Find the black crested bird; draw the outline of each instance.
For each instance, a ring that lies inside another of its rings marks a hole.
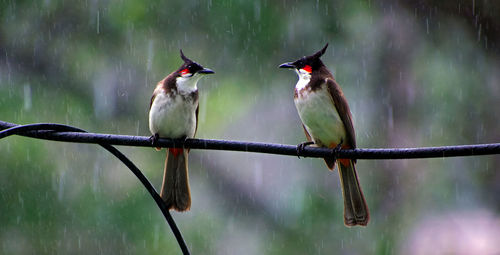
[[[281,64],[279,68],[289,68],[295,70],[299,77],[298,81],[295,87],[294,101],[304,129],[308,142],[298,145],[299,153],[307,144],[315,144],[321,147],[333,148],[337,150],[342,149],[356,149],[355,134],[349,107],[341,89],[330,72],[320,59],[327,49],[328,43],[323,49],[310,56],[305,56],[293,62]],[[344,200],[344,222],[346,226],[367,225],[369,220],[369,211],[359,183],[355,167],[356,160],[346,159],[336,159],[332,156],[324,159],[329,169],[333,170],[337,161]]]
[[[175,139],[180,139],[193,138],[197,130],[197,126],[199,107],[197,83],[204,74],[212,74],[215,72],[207,68],[204,68],[199,64],[185,57],[181,49],[180,51],[181,57],[184,62],[179,69],[173,72],[158,83],[153,93],[150,104],[149,119],[149,127],[152,134],[153,145],[159,137]],[[190,190],[188,176],[188,157],[189,149],[179,148],[168,148],[166,157],[163,181],[160,195],[165,202],[168,208],[180,211],[185,211],[190,209],[191,203]]]

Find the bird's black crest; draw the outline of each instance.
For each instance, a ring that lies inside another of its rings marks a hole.
[[[191,60],[186,57],[183,52],[181,48],[180,51],[181,59],[186,63],[192,63],[195,62]]]
[[[320,50],[311,56],[313,56],[315,58],[319,58],[325,53],[327,48],[329,45],[327,42],[326,45]]]

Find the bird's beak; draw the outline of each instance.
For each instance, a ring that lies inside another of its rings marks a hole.
[[[290,69],[292,68],[296,68],[294,64],[291,62],[287,62],[289,63],[284,63],[280,65],[279,64],[279,68],[286,68]]]
[[[212,74],[216,73],[212,70],[207,68],[203,68],[203,69],[198,71],[198,73],[203,74]]]

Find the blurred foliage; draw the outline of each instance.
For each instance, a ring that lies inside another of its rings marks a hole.
[[[180,65],[179,49],[201,64],[215,70],[217,74],[200,80],[200,120],[197,137],[257,141],[296,144],[305,140],[292,99],[295,74],[277,69],[277,65],[313,53],[329,41],[330,47],[322,59],[336,76],[350,104],[360,147],[410,147],[499,142],[499,84],[500,4],[493,1],[270,1],[151,1],[0,1],[0,119],[14,123],[53,122],[69,124],[94,132],[149,136],[147,116],[150,97],[156,83]],[[358,161],[358,172],[371,212],[371,222],[367,228],[347,228],[343,226],[343,206],[337,173],[328,171],[321,160],[243,153],[192,150],[190,161],[193,206],[190,212],[173,214],[193,254],[401,254],[456,253],[499,253],[498,248],[490,246],[500,223],[500,160],[499,156],[388,161]],[[0,140],[0,254],[174,254],[180,252],[175,239],[153,201],[124,166],[97,146],[49,142],[20,137]],[[151,149],[121,147],[123,151],[138,165],[158,188],[161,184],[164,155]],[[484,238],[482,250],[469,243],[466,234],[473,229],[462,228],[462,235],[453,236],[450,227],[429,230],[435,219],[463,226],[474,226],[477,221],[495,222],[473,233]],[[451,243],[464,245],[426,246],[425,238],[447,236]]]

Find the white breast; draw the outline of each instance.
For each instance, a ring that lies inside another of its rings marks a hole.
[[[332,99],[326,86],[326,82],[322,87],[314,91],[302,84],[300,79],[296,86],[297,92],[297,97],[294,101],[299,115],[308,132],[316,143],[321,146],[325,146],[330,147],[335,146],[342,141],[346,141],[346,133],[344,125],[335,107]]]
[[[154,134],[158,133],[160,137],[173,138],[180,138],[184,136],[191,138],[194,137],[196,126],[196,117],[195,112],[198,105],[198,100],[190,97],[184,97],[176,93],[172,95],[163,92],[158,94],[152,104],[149,114],[149,125],[151,133]]]
[[[301,69],[299,70],[296,69],[295,71],[299,77],[299,79],[296,85],[297,92],[305,88],[306,86],[310,81],[311,77],[310,73],[307,72]]]
[[[296,91],[300,91],[306,88],[307,85],[310,81],[310,77],[306,77],[308,78],[300,78],[297,83],[295,87],[298,90]]]

